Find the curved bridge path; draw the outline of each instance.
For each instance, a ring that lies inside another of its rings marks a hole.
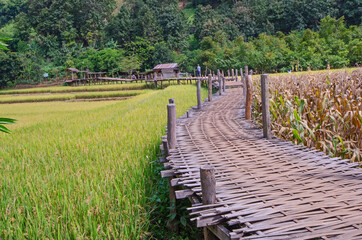
[[[202,110],[190,110],[190,118],[182,117],[177,120],[177,148],[170,151],[166,164],[173,172],[172,186],[182,185],[184,190],[175,191],[177,198],[194,197],[202,199],[200,183],[200,167],[207,164],[215,168],[216,188],[216,203],[211,205],[194,204],[190,209],[199,227],[218,225],[227,230],[222,238],[241,239],[362,239],[362,171],[353,164],[338,158],[331,158],[318,151],[295,145],[289,142],[276,138],[269,140],[263,139],[262,130],[257,128],[249,121],[245,121],[241,87],[230,89],[220,97],[215,94],[211,103],[204,102]]]

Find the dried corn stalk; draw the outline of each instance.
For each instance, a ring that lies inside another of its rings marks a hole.
[[[349,158],[353,161],[362,161],[362,155],[361,151],[362,145],[362,70],[358,69],[350,73],[343,71],[328,73],[311,74],[286,76],[270,76],[270,108],[273,134],[281,138],[290,140],[297,144],[301,144],[319,149],[332,156],[339,156],[343,158]],[[255,120],[260,123],[261,121],[261,107],[260,86],[257,84],[253,103]]]

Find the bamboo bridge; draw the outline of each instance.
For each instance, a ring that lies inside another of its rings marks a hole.
[[[169,179],[169,184],[171,206],[176,199],[189,198],[192,203],[190,214],[198,227],[203,227],[205,239],[362,239],[362,172],[358,164],[336,158],[331,158],[316,150],[293,144],[272,136],[270,130],[268,99],[267,76],[263,74],[263,129],[258,128],[250,119],[251,103],[250,75],[244,77],[243,83],[233,84],[233,88],[227,88],[230,83],[226,82],[226,89],[221,87],[218,93],[209,96],[208,101],[201,103],[198,95],[198,105],[176,120],[175,102],[171,99],[168,105],[168,131],[161,147],[167,157],[163,159],[166,170],[162,171],[162,176]],[[171,213],[176,210],[171,208]]]

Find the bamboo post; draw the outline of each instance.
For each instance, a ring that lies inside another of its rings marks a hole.
[[[245,119],[247,120],[251,120],[251,116],[252,98],[252,75],[247,75],[246,82],[246,96],[245,113]]]
[[[200,168],[200,177],[202,193],[202,202],[204,205],[213,204],[216,202],[216,189],[215,170],[210,165],[206,165]]]
[[[244,85],[243,93],[244,95],[244,104],[246,105],[247,89],[246,80],[247,82],[248,72],[248,68],[247,64],[244,68],[244,83],[243,81]]]
[[[243,71],[241,67],[240,69],[241,83],[243,83]]]
[[[200,176],[202,195],[202,201],[203,205],[215,204],[216,202],[216,188],[215,169],[208,165],[206,165],[200,168]],[[217,239],[213,233],[205,227],[204,228],[204,239],[207,240],[212,240]]]
[[[169,155],[168,146],[167,139],[163,139],[162,142],[163,147],[164,151],[164,155],[167,157]]]
[[[169,150],[177,148],[176,147],[176,120],[177,116],[176,113],[176,109],[174,101],[171,104],[171,100],[170,98],[170,102],[167,106],[167,115],[168,119],[167,124],[167,139]]]
[[[200,109],[201,109],[201,83],[199,78],[197,81],[197,108]]]
[[[270,139],[271,137],[270,115],[269,106],[269,85],[268,74],[262,74],[261,77],[261,87],[262,107],[262,112],[263,130],[263,134],[264,138]]]
[[[224,93],[226,88],[225,83],[225,76],[222,77],[222,80],[223,84],[222,82],[223,91]]]
[[[222,89],[221,80],[220,71],[218,68],[217,73],[218,77],[219,89],[219,95],[222,95]]]
[[[212,77],[210,73],[208,76],[208,101],[211,102],[212,100]]]

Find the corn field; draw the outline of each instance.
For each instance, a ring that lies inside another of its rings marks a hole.
[[[283,76],[269,76],[269,83],[270,105],[271,123],[272,131],[275,136],[292,141],[296,144],[300,144],[318,149],[333,157],[349,158],[352,162],[361,161],[362,135],[362,69],[357,69],[350,73],[346,71],[339,71],[339,72]],[[255,92],[253,100],[254,116],[257,122],[261,123],[261,98],[259,81],[255,81]]]

